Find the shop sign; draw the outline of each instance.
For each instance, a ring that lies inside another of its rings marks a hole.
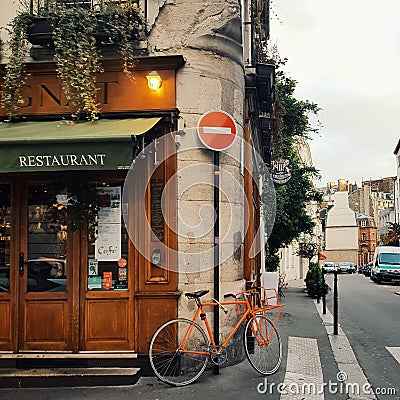
[[[62,155],[22,155],[18,157],[20,167],[46,167],[89,166],[100,166],[104,165],[105,154],[87,154],[83,155],[71,154],[66,154]]]
[[[292,175],[293,166],[292,165],[288,159],[280,159],[278,160],[273,160],[272,163],[272,169],[271,174],[273,182],[277,184],[285,184],[291,179]]]

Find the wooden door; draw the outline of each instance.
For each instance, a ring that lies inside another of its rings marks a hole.
[[[13,308],[13,299],[16,288],[14,284],[15,269],[13,269],[11,239],[13,233],[17,230],[12,219],[13,215],[13,209],[11,201],[11,182],[1,182],[0,185],[0,351],[12,351],[14,344],[14,337],[13,333],[14,327],[14,319],[12,318]]]
[[[43,184],[19,184],[17,196],[20,210],[19,238],[14,241],[18,246],[18,270],[19,288],[18,311],[18,351],[38,350],[47,351],[67,351],[72,350],[72,338],[71,321],[73,317],[72,308],[72,281],[73,277],[72,268],[68,254],[72,254],[72,249],[68,249],[70,241],[67,236],[67,226],[61,224],[47,215],[46,189]]]

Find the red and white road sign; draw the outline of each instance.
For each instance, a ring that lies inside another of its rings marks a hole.
[[[227,149],[232,144],[235,139],[237,131],[235,122],[232,116],[223,111],[213,112],[215,111],[209,111],[201,116],[198,122],[197,130],[199,138],[204,145],[211,150],[220,151]]]

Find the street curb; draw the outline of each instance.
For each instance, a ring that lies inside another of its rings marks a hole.
[[[360,388],[370,384],[362,369],[355,355],[348,339],[342,328],[338,328],[338,334],[334,335],[333,324],[333,316],[328,309],[325,315],[321,311],[318,302],[314,300],[314,304],[321,319],[324,325],[330,342],[334,357],[338,367],[339,371],[337,378],[339,382],[347,382],[351,385],[358,384]],[[362,399],[376,400],[377,398],[371,387],[369,393],[364,393]],[[349,399],[360,399],[359,394],[351,392],[347,394]]]

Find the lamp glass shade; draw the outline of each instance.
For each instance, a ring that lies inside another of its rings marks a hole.
[[[160,76],[156,71],[152,71],[147,75],[146,76],[148,84],[149,89],[155,91],[160,89],[162,84],[162,80]]]

